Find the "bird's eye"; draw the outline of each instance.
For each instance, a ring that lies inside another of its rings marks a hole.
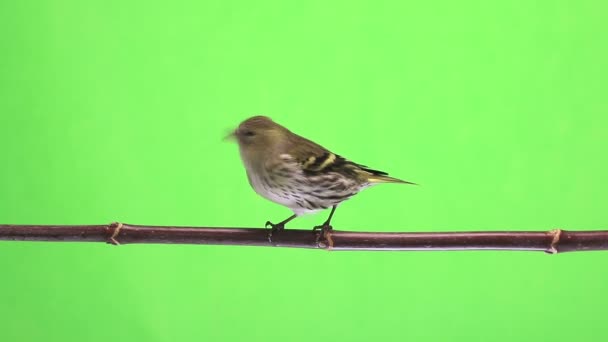
[[[244,132],[244,134],[245,136],[249,136],[250,137],[255,135],[256,134],[252,131],[248,131]]]

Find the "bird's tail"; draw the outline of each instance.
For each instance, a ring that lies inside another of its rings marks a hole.
[[[407,184],[416,185],[418,184],[412,182],[406,181],[392,177],[385,175],[370,175],[368,179],[369,182],[373,184],[380,183],[396,183]]]
[[[404,184],[419,185],[412,182],[402,180],[392,177],[388,176],[388,173],[378,170],[372,169],[366,166],[360,164],[356,164],[360,170],[364,171],[366,177],[368,182],[372,184],[385,183],[397,183]]]

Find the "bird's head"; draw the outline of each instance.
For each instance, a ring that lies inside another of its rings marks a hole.
[[[288,131],[283,127],[275,123],[269,118],[265,116],[254,116],[243,121],[229,136],[235,139],[238,143],[243,157],[248,158],[254,158],[259,157],[259,154],[274,148],[278,144],[280,144]]]

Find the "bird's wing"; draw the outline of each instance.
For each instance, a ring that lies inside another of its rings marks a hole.
[[[388,173],[370,168],[364,165],[353,162],[341,156],[328,151],[320,156],[311,156],[301,163],[304,172],[311,175],[327,173],[338,173],[346,176],[355,178],[365,182],[374,183],[400,183],[415,184],[410,182],[405,181],[388,176]]]
[[[295,138],[289,145],[287,152],[300,166],[303,171],[309,175],[326,173],[329,172],[337,172],[342,169],[354,169],[355,164],[317,144],[303,137],[294,134]]]
[[[338,173],[353,178],[358,179],[363,182],[377,183],[384,182],[411,183],[394,178],[389,177],[387,173],[379,170],[372,169],[364,165],[353,162],[339,155],[334,153],[319,145],[305,138],[298,136],[299,139],[295,140],[287,152],[300,166],[303,172],[308,175],[318,175],[330,173]]]

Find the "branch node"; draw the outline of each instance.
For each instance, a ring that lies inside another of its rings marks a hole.
[[[318,234],[316,239],[318,247],[322,249],[332,250],[334,246],[334,242],[332,237],[331,234],[332,229],[324,229]]]
[[[548,234],[552,236],[552,240],[549,247],[545,252],[551,254],[555,254],[559,253],[557,248],[559,244],[562,232],[562,230],[558,228],[559,229],[554,229],[549,231]]]
[[[115,222],[110,225],[111,227],[114,226],[114,230],[112,234],[109,239],[108,243],[112,244],[113,245],[120,245],[120,243],[117,239],[118,236],[123,226],[123,224],[119,222]]]
[[[334,242],[332,237],[331,234],[332,230],[330,229],[325,232],[325,237],[328,243],[327,249],[330,250],[332,250],[334,246]]]

